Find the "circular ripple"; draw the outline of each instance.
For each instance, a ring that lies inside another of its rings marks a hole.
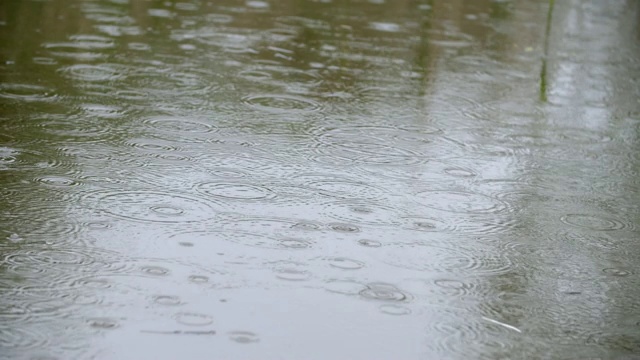
[[[83,198],[86,202],[103,212],[123,219],[150,222],[167,223],[190,222],[197,222],[209,219],[215,216],[217,204],[181,195],[166,193],[138,191],[110,192],[94,192]]]
[[[44,176],[42,177],[38,177],[34,179],[34,181],[43,184],[47,186],[56,187],[68,187],[80,185],[81,183],[73,179],[67,177],[57,176]]]
[[[323,181],[317,181],[306,184],[307,187],[316,190],[321,194],[326,196],[344,199],[355,199],[380,200],[384,198],[387,192],[382,189],[365,183],[355,181],[339,180],[327,180]]]
[[[332,230],[333,230],[337,232],[348,233],[357,233],[361,231],[359,227],[355,225],[351,224],[343,223],[331,223],[327,226]]]
[[[385,263],[400,268],[419,271],[446,272],[460,272],[478,276],[503,274],[512,271],[515,265],[510,258],[502,254],[477,250],[469,251],[465,249],[426,245],[409,244],[404,246],[387,247],[384,253],[377,253]]]
[[[307,271],[294,268],[280,268],[275,270],[274,270],[278,279],[290,281],[306,281],[311,277],[311,273]]]
[[[245,104],[253,108],[260,110],[272,112],[310,112],[320,110],[322,105],[312,100],[297,96],[269,94],[261,95],[248,96],[242,99]]]
[[[628,276],[632,274],[630,271],[624,269],[616,268],[606,268],[602,270],[605,274],[618,277],[624,277]]]
[[[196,187],[197,191],[205,195],[236,200],[254,200],[271,199],[277,195],[269,189],[265,187],[243,184],[210,182],[198,184]]]
[[[449,175],[456,177],[465,178],[469,178],[477,176],[477,173],[470,169],[468,169],[460,167],[448,167],[444,169],[444,172]]]
[[[595,231],[607,231],[620,230],[626,227],[625,223],[615,219],[600,216],[583,214],[568,214],[560,218],[561,221],[566,224]]]
[[[358,243],[362,246],[374,248],[380,247],[382,246],[381,242],[373,240],[363,239],[359,240]]]
[[[284,238],[286,239],[281,239],[280,242],[281,246],[286,248],[293,249],[305,249],[309,248],[313,246],[313,242],[308,240],[292,238]]]
[[[202,275],[190,275],[188,278],[189,281],[193,283],[200,284],[208,283],[209,281],[209,277]]]
[[[13,232],[28,240],[38,240],[48,242],[59,241],[62,239],[67,242],[75,242],[83,239],[75,235],[81,231],[81,227],[78,223],[71,219],[61,216],[61,212],[66,210],[63,208],[42,207],[34,210],[30,213],[18,214],[12,218],[10,225],[13,229]],[[23,210],[29,209],[28,205]],[[4,230],[10,231],[8,227]]]
[[[456,148],[455,144],[449,142],[441,136],[435,135],[441,131],[438,129],[417,127],[411,129],[375,126],[366,126],[364,127],[343,127],[327,130],[317,136],[318,141],[313,150],[319,154],[314,160],[336,164],[350,162],[370,164],[409,165],[427,162],[428,158],[419,149],[425,149],[433,157],[452,156],[452,149]]]
[[[407,315],[411,314],[411,310],[410,309],[403,306],[395,305],[383,305],[379,307],[380,311],[385,314],[397,316]]]
[[[339,294],[348,295],[358,295],[363,291],[367,289],[366,285],[357,282],[345,280],[329,280],[325,286],[325,289],[330,292]]]
[[[167,276],[170,272],[170,270],[166,268],[159,266],[154,266],[148,265],[150,266],[142,266],[139,270],[145,274],[155,276]]]
[[[277,278],[282,280],[291,281],[305,281],[311,278],[312,274],[307,270],[305,268],[306,265],[302,263],[291,261],[280,261],[273,264],[274,266],[273,270]]]
[[[256,343],[260,341],[259,337],[254,333],[246,331],[234,331],[229,333],[229,339],[237,343],[244,344]]]
[[[321,143],[311,150],[315,153],[311,156],[311,160],[324,164],[342,166],[353,163],[357,164],[374,165],[414,165],[426,162],[428,159],[422,155],[413,151],[379,143],[372,144],[361,142],[352,142],[350,144],[333,145],[329,145]]]
[[[371,225],[395,225],[400,223],[399,210],[390,206],[378,204],[372,202],[356,201],[346,201],[344,202],[336,202],[323,205],[325,209],[324,213],[330,217],[342,221]]]
[[[367,299],[382,301],[397,302],[409,301],[412,298],[409,294],[402,291],[390,284],[380,283],[374,283],[370,284],[358,294]]]
[[[222,240],[252,247],[271,249],[289,249],[291,244],[288,239],[280,239],[269,235],[232,230],[222,230],[218,231],[198,231],[175,234],[169,237],[180,243],[188,242],[197,247],[199,243],[210,244]]]
[[[412,230],[420,231],[425,232],[441,232],[452,231],[457,228],[443,219],[432,217],[412,216],[402,217],[402,219],[404,226],[402,227]]]
[[[332,258],[328,259],[330,266],[341,269],[346,270],[355,270],[363,268],[366,265],[362,262],[357,260],[341,257]]]
[[[229,214],[226,218],[218,220],[224,227],[236,231],[255,233],[266,233],[272,236],[280,238],[284,240],[291,239],[298,239],[301,234],[312,232],[323,229],[323,225],[315,222],[297,220],[293,218],[250,217],[246,217],[238,214]]]
[[[182,302],[178,296],[166,295],[157,295],[153,297],[153,302],[160,305],[167,306],[177,306],[182,304]]]
[[[164,134],[162,137],[167,138],[167,140],[188,142],[190,143],[206,141],[208,138],[201,135],[213,133],[216,129],[208,123],[189,118],[162,116],[145,119],[144,123],[151,128]],[[161,137],[156,134],[153,134],[154,137]]]
[[[43,333],[34,331],[30,329],[29,330],[21,327],[14,326],[10,327],[0,327],[0,348],[8,350],[13,350],[18,349],[22,351],[29,349],[41,348],[48,343],[47,336]],[[35,326],[33,327],[37,328],[39,327]]]
[[[211,316],[204,314],[188,312],[182,312],[174,315],[174,318],[178,323],[189,326],[204,326],[209,325],[213,323],[213,319]]]
[[[449,279],[436,279],[433,283],[440,289],[439,293],[441,293],[445,295],[459,297],[468,294],[472,288],[471,285],[461,281]]]
[[[158,116],[142,121],[151,127],[158,130],[171,132],[199,133],[204,133],[212,131],[213,127],[209,124],[191,119],[187,118]]]
[[[102,142],[111,139],[117,132],[108,121],[98,121],[91,117],[77,117],[70,119],[65,117],[65,119],[54,117],[55,118],[45,120],[38,123],[40,127],[39,132],[34,132],[34,136],[40,138],[44,137],[48,140],[52,141],[57,140],[64,141],[65,143],[74,142],[80,142],[84,143],[91,142]]]
[[[98,65],[77,64],[65,67],[60,70],[67,76],[72,79],[92,82],[109,81],[117,80],[122,76],[118,70],[108,64]]]
[[[104,330],[108,330],[118,328],[119,324],[116,319],[106,318],[92,318],[87,320],[88,325],[93,328]]]
[[[35,85],[23,84],[17,84],[5,83],[0,85],[0,98],[5,98],[24,101],[41,101],[50,99],[53,95],[50,90],[40,86]]]
[[[424,191],[417,194],[418,202],[425,206],[439,210],[457,213],[497,213],[507,210],[507,205],[501,201],[488,196],[476,193],[457,191]]]

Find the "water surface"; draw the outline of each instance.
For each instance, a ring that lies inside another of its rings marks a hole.
[[[2,1],[0,16],[0,359],[380,359],[635,358],[640,354],[639,243],[640,196],[639,7],[635,1],[347,1],[115,1]]]

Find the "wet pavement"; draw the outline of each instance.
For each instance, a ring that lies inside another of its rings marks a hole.
[[[640,358],[640,180],[640,3],[631,0],[503,1],[227,1],[48,0],[0,2],[0,359],[17,359],[629,359]]]

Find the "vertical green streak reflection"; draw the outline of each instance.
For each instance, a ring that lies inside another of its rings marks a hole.
[[[549,44],[549,40],[551,29],[551,24],[554,5],[555,0],[549,0],[549,6],[547,15],[545,32],[544,45],[544,51],[540,75],[540,87],[539,91],[540,101],[545,102],[547,101],[547,61]]]

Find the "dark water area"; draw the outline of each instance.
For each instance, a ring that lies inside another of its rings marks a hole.
[[[286,0],[282,1],[3,0],[0,4],[0,359],[640,359],[640,3],[632,0],[519,1],[515,0],[391,1]]]

